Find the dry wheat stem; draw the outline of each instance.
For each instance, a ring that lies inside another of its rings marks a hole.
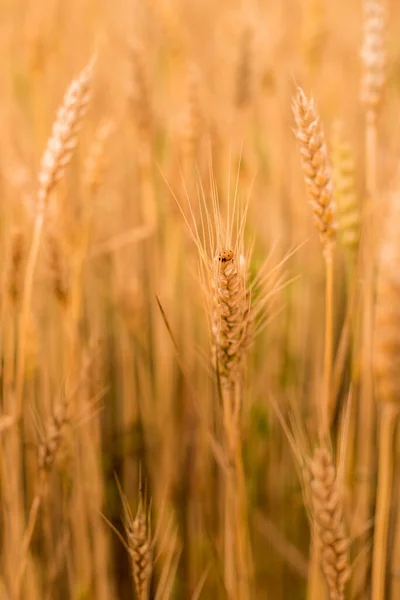
[[[395,433],[400,411],[400,388],[398,374],[398,368],[400,360],[400,319],[398,307],[400,283],[398,268],[400,254],[399,231],[399,210],[398,201],[399,195],[397,190],[390,199],[387,222],[383,237],[383,244],[379,257],[379,267],[376,300],[374,348],[373,362],[375,369],[377,395],[381,403],[379,433],[379,460],[374,545],[373,555],[372,588],[374,600],[382,600],[385,596],[385,584],[387,580],[388,558],[388,537],[390,513],[391,512],[394,463]]]
[[[323,397],[324,407],[322,413],[321,434],[325,439],[329,438],[330,421],[329,416],[331,401],[331,385],[332,373],[333,351],[333,294],[334,290],[333,285],[334,275],[333,271],[334,267],[333,262],[333,257],[325,261],[326,270],[325,285],[325,339],[324,362],[324,392]]]
[[[377,600],[383,600],[387,597],[386,592],[386,583],[388,579],[388,542],[389,524],[392,505],[393,479],[393,455],[395,443],[395,434],[400,412],[400,406],[392,403],[384,403],[381,409],[379,435],[379,459],[378,466],[377,499],[375,514],[375,524],[372,569],[372,599]]]
[[[362,524],[368,522],[370,518],[374,494],[371,475],[374,467],[374,441],[376,425],[376,409],[374,399],[373,364],[372,350],[373,346],[373,320],[375,269],[375,233],[373,207],[376,202],[378,189],[377,178],[377,116],[385,80],[384,16],[383,5],[379,0],[365,0],[364,42],[362,53],[365,71],[362,87],[362,99],[366,108],[365,119],[365,179],[367,195],[367,203],[363,228],[365,242],[363,250],[364,290],[361,359],[361,378],[360,395],[359,430],[363,432],[360,441],[358,451],[358,469],[369,476],[361,482],[358,500],[359,507],[358,516]],[[359,566],[361,577],[365,579],[369,566],[369,556],[365,556]]]

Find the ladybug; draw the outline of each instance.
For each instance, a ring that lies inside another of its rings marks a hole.
[[[222,250],[218,255],[218,260],[223,263],[228,262],[232,260],[234,256],[234,252],[231,250]]]

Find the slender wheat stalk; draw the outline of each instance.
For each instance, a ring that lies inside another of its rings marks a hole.
[[[386,582],[388,578],[388,534],[392,502],[395,436],[400,410],[400,387],[398,377],[398,372],[400,361],[400,313],[398,309],[399,302],[400,282],[398,267],[400,257],[398,193],[392,197],[392,205],[388,212],[388,220],[379,259],[379,266],[375,320],[374,362],[378,397],[380,401],[379,450],[377,496],[373,558],[372,585],[372,597],[377,600],[383,600],[386,596]]]
[[[381,107],[386,75],[385,11],[382,0],[364,0],[364,36],[361,56],[364,69],[363,79],[361,83],[361,97],[365,110],[365,181],[367,197],[364,209],[363,237],[366,241],[363,247],[363,296],[360,398],[360,404],[358,430],[363,433],[359,437],[357,467],[362,477],[359,488],[358,500],[360,525],[364,527],[371,517],[375,491],[373,476],[375,468],[376,405],[374,395],[373,366],[373,325],[376,252],[376,228],[374,220],[382,211],[375,212],[378,192],[378,163],[377,159],[378,137],[377,121]],[[357,567],[355,582],[359,579],[363,581],[368,580],[370,561],[370,553],[364,553]]]

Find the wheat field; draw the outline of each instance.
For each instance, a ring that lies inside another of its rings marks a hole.
[[[397,600],[400,596],[400,443],[397,428],[400,406],[400,7],[396,0],[230,0],[69,0],[0,0],[0,254],[1,313],[0,408],[0,600],[273,600]]]

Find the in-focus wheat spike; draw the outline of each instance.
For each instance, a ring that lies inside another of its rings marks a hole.
[[[360,212],[356,187],[356,167],[355,163],[354,150],[350,143],[345,139],[343,122],[337,121],[333,125],[332,138],[333,187],[334,198],[337,209],[337,217],[339,238],[344,248],[353,254],[357,252],[359,246],[360,236]]]
[[[130,54],[132,69],[132,89],[130,97],[133,118],[135,122],[138,135],[141,140],[149,138],[152,129],[153,117],[152,105],[150,89],[148,78],[147,68],[144,51],[137,43],[131,50]]]
[[[125,505],[125,527],[132,565],[136,594],[138,600],[147,600],[149,595],[149,590],[152,571],[152,546],[148,512],[144,506],[144,499],[140,494],[138,510],[134,519]]]
[[[243,360],[251,338],[250,292],[246,287],[245,278],[238,268],[237,261],[233,251],[228,249],[222,249],[216,256],[213,267],[213,295],[214,303],[212,329],[214,362],[223,387],[230,386],[242,376],[242,370]]]
[[[253,33],[250,27],[246,27],[243,32],[240,47],[239,61],[237,67],[235,93],[235,106],[239,109],[244,109],[250,104],[252,96],[252,58],[253,60],[252,49]]]
[[[53,188],[64,175],[65,167],[70,161],[77,142],[77,136],[91,96],[91,86],[95,61],[94,57],[76,79],[72,81],[66,93],[62,104],[58,111],[53,127],[52,132],[43,155],[39,175],[39,182],[38,197],[39,207],[43,208]]]
[[[336,472],[332,457],[327,448],[317,447],[307,466],[309,482],[306,487],[311,504],[311,515],[313,528],[320,551],[321,566],[326,580],[331,600],[343,600],[345,596],[345,587],[350,576],[349,539],[346,528],[342,497],[337,483]]]
[[[331,172],[328,163],[327,150],[323,130],[315,106],[314,100],[306,97],[302,89],[298,88],[297,94],[293,103],[293,109],[296,125],[295,135],[299,142],[303,170],[307,189],[308,197],[313,213],[315,224],[319,232],[325,255],[327,256],[331,253],[335,239],[337,226],[336,222],[335,205],[333,200]]]
[[[44,439],[39,446],[38,461],[39,471],[43,473],[49,473],[52,469],[55,460],[63,438],[63,432],[68,420],[67,409],[67,401],[59,401],[56,405],[45,433]]]
[[[386,11],[382,0],[364,0],[364,26],[363,43],[361,53],[364,69],[361,91],[361,98],[372,118],[375,117],[382,99],[382,93],[385,82],[386,74],[386,42],[385,38],[386,18]]]
[[[25,236],[21,229],[17,228],[11,234],[10,254],[7,281],[7,288],[10,299],[13,304],[17,304],[20,296],[21,286],[22,268],[25,254]]]
[[[386,403],[395,403],[400,405],[400,382],[399,378],[400,356],[400,307],[399,303],[400,285],[400,274],[399,270],[400,254],[400,229],[399,225],[400,213],[398,208],[399,193],[393,195],[384,231],[383,242],[379,254],[376,307],[375,318],[374,361],[377,390],[380,401]]]

